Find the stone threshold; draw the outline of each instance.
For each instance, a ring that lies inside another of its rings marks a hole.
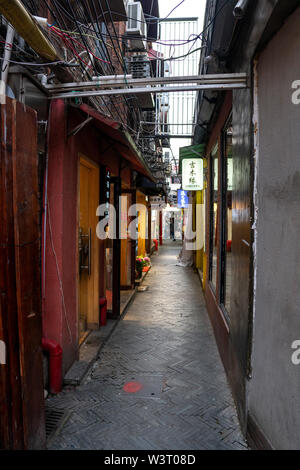
[[[92,330],[88,335],[79,348],[79,360],[75,361],[65,376],[63,382],[63,386],[77,386],[81,384],[86,376],[89,370],[99,355],[101,350],[112,334],[118,323],[125,315],[128,307],[133,300],[136,294],[138,285],[140,286],[151,269],[151,266],[149,271],[143,273],[142,278],[136,282],[135,288],[121,308],[120,317],[114,320],[108,319],[106,325],[97,330]]]

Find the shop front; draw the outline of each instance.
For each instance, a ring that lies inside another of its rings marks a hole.
[[[203,195],[206,205],[206,233],[205,246],[207,264],[204,270],[204,276],[205,296],[208,309],[218,342],[218,344],[225,367],[228,368],[230,325],[232,274],[232,153],[232,120],[231,116],[232,98],[230,92],[225,99],[217,122],[212,132],[206,149],[207,163],[207,187]]]
[[[49,125],[49,138],[48,159],[44,190],[44,205],[45,209],[43,233],[43,322],[44,336],[58,343],[63,348],[63,374],[67,371],[78,356],[78,349],[91,330],[100,328],[100,302],[107,303],[108,318],[118,318],[122,310],[122,292],[134,289],[135,267],[135,239],[129,236],[130,223],[137,218],[135,213],[130,215],[129,209],[135,201],[136,195],[133,175],[139,172],[148,174],[148,170],[141,157],[134,149],[124,133],[118,130],[118,125],[83,104],[80,109],[67,106],[62,100],[52,101]],[[93,119],[87,121],[87,115]]]

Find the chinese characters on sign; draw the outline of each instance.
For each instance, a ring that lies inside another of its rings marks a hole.
[[[100,175],[101,179],[100,190],[100,202],[101,204],[105,204],[105,208],[104,217],[109,217],[110,192],[111,180],[111,175],[110,168],[106,167],[107,166],[102,166]]]
[[[190,191],[203,190],[203,159],[197,158],[187,158],[182,160],[182,189],[185,190]]]
[[[165,199],[163,197],[157,196],[152,196],[151,198],[150,196],[150,201],[151,205],[154,210],[158,210],[165,207],[166,205]]]
[[[177,195],[178,207],[181,208],[188,208],[189,200],[187,191],[182,190],[178,190],[178,197]]]

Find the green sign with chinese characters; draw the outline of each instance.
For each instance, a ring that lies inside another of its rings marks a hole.
[[[204,186],[204,165],[203,160],[205,157],[204,153],[205,145],[194,145],[180,148],[180,173],[182,176],[182,190],[193,191],[202,190]]]
[[[182,174],[182,163],[184,159],[189,158],[205,158],[205,146],[204,144],[200,144],[198,145],[197,145],[182,147],[179,150],[179,174],[183,175]]]
[[[193,191],[202,190],[204,182],[203,181],[203,159],[199,158],[185,158],[182,163],[182,190]]]

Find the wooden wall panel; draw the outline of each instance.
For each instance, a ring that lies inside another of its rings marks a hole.
[[[13,176],[14,180],[13,191],[14,207],[15,237],[16,277],[18,312],[20,358],[23,404],[24,443],[25,448],[35,449],[43,447],[45,434],[43,384],[42,350],[41,345],[42,329],[40,275],[40,233],[38,223],[39,208],[38,199],[38,165],[37,142],[37,120],[35,111],[25,107],[20,103],[15,101],[16,111],[16,150],[13,160]]]
[[[0,409],[1,413],[0,430],[0,447],[8,449],[37,449],[45,447],[45,434],[43,384],[41,341],[42,332],[41,325],[40,262],[39,256],[40,240],[38,222],[38,169],[36,113],[13,100],[8,99],[6,105],[1,106],[1,158],[0,162],[1,192],[0,214],[1,222],[1,243],[0,260],[2,269],[0,270],[1,310],[0,330],[7,345],[7,364],[1,368],[6,370],[1,374],[0,393]]]
[[[0,339],[4,341],[6,346],[6,364],[0,366],[0,449],[21,449],[23,445],[23,427],[21,401],[18,332],[16,284],[14,238],[13,195],[13,174],[12,161],[16,141],[14,121],[15,117],[15,112],[12,100],[7,100],[7,105],[1,105],[1,120],[0,137],[1,141],[0,164],[0,264],[0,289],[1,293],[0,300]]]

